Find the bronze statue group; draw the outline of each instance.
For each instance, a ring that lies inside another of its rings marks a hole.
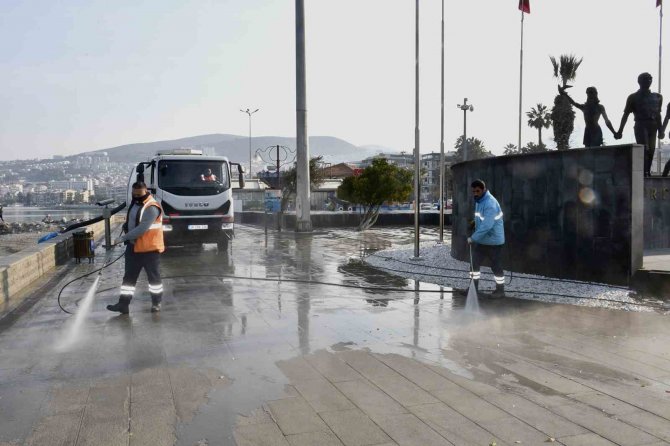
[[[585,123],[585,130],[583,143],[585,147],[598,147],[603,145],[603,134],[598,122],[602,115],[608,128],[613,134],[614,138],[618,140],[622,138],[622,134],[630,114],[632,113],[635,121],[634,130],[636,142],[645,146],[644,176],[650,176],[653,158],[656,149],[657,139],[663,139],[670,117],[670,103],[667,108],[665,118],[662,120],[662,95],[651,91],[652,77],[649,73],[642,73],[638,77],[639,90],[628,97],[618,132],[615,130],[606,113],[604,106],[600,103],[597,90],[594,86],[586,89],[587,99],[584,104],[577,103],[568,95],[563,87],[559,87],[559,92],[567,97],[572,104],[583,112]],[[670,172],[670,159],[664,167],[663,176],[667,176]]]

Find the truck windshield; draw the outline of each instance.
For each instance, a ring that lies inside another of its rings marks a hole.
[[[162,189],[172,194],[184,196],[201,196],[216,195],[226,191],[230,187],[228,166],[226,162],[211,160],[161,160],[158,164],[158,186]]]

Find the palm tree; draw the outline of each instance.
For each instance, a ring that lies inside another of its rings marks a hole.
[[[542,129],[544,128],[548,129],[552,123],[551,116],[547,106],[540,103],[531,109],[531,111],[527,112],[527,117],[529,118],[528,123],[529,126],[538,130],[538,145],[541,146],[543,145],[542,138]]]
[[[553,121],[554,137],[558,150],[565,150],[569,149],[569,142],[570,136],[574,129],[575,112],[567,96],[559,94],[555,97],[554,104],[551,114],[551,120]],[[554,71],[554,77],[560,80],[562,84],[558,90],[564,90],[571,87],[568,83],[576,78],[576,73],[583,60],[573,55],[561,55],[558,61],[552,56],[550,59],[552,63]]]

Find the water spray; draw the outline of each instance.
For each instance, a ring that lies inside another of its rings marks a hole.
[[[470,271],[471,276],[471,280],[468,291],[467,296],[465,308],[465,312],[475,313],[479,313],[479,307],[477,291],[475,284],[474,271],[472,252],[472,243],[469,243]]]

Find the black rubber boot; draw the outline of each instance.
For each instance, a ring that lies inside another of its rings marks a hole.
[[[152,296],[152,301],[151,312],[153,313],[160,312],[161,310],[161,298],[157,298]]]
[[[131,299],[126,297],[121,296],[123,297],[120,297],[118,303],[117,303],[113,305],[109,305],[106,307],[109,311],[118,312],[122,314],[128,314],[129,312],[129,306]]]
[[[504,298],[505,296],[504,284],[499,285],[497,284],[494,292],[492,293],[491,297],[494,298]]]

